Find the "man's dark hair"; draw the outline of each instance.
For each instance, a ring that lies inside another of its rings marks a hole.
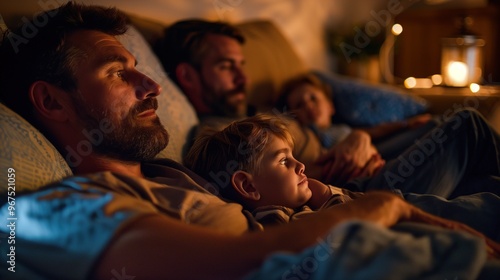
[[[236,40],[242,45],[245,40],[243,36],[237,28],[227,23],[221,22],[214,22],[198,19],[190,19],[179,21],[168,27],[164,31],[164,36],[162,40],[159,40],[155,47],[155,51],[161,60],[166,72],[175,83],[178,83],[175,73],[175,69],[179,64],[184,62],[192,65],[198,67],[202,59],[206,36],[211,34],[228,36]]]
[[[128,17],[115,8],[109,8],[85,5],[69,2],[61,7],[52,10],[46,11],[34,17],[32,22],[26,22],[17,28],[5,33],[0,50],[0,101],[22,116],[31,123],[36,125],[33,107],[30,101],[28,92],[31,85],[36,81],[46,81],[70,93],[76,90],[75,69],[85,54],[77,53],[67,44],[67,37],[74,32],[81,30],[97,30],[113,36],[120,35],[127,31]],[[46,25],[40,26],[40,19],[45,19]],[[30,30],[28,35],[26,30]]]

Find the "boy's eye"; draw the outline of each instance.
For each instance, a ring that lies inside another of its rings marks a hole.
[[[286,158],[284,158],[279,161],[279,162],[281,165],[285,165],[287,163],[288,159]]]

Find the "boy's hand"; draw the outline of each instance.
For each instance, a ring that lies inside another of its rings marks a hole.
[[[322,206],[331,196],[332,194],[329,187],[317,180],[308,178],[308,185],[310,189],[312,192],[312,196],[307,203],[307,204],[311,209],[316,210]]]

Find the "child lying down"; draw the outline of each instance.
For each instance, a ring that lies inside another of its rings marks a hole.
[[[334,207],[339,204],[348,202],[364,195],[362,192],[353,192],[346,189],[324,184],[314,179],[308,179],[305,173],[306,166],[292,156],[293,139],[288,130],[282,116],[263,114],[258,115],[234,122],[221,131],[205,131],[195,142],[185,159],[186,166],[212,183],[223,198],[242,204],[264,228],[281,223],[287,223],[304,216],[327,207]],[[484,238],[483,234],[464,224],[442,218],[420,210],[421,216],[415,217],[414,221],[456,229],[460,229]],[[434,196],[409,194],[420,199],[413,200],[424,204],[431,200],[435,204],[442,200],[436,200]],[[494,251],[499,251],[500,246],[489,238],[485,238],[489,247],[490,256],[499,256]],[[229,180],[218,180],[216,175],[225,172]],[[460,221],[461,211],[456,211],[457,220]],[[469,211],[466,207],[462,211]]]

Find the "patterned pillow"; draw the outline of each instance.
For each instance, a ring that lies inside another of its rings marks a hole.
[[[28,189],[35,189],[46,184],[59,180],[72,174],[70,168],[56,149],[42,134],[21,117],[4,105],[0,103],[0,170],[1,181],[0,192],[6,191],[8,187],[8,183],[15,183],[15,192]]]
[[[328,84],[332,89],[336,111],[335,118],[337,121],[345,123],[352,126],[373,126],[385,122],[403,120],[426,111],[428,106],[425,100],[408,94],[395,87],[384,85],[375,85],[366,83],[352,78],[339,76],[327,73],[315,71],[314,73],[322,80]]]
[[[188,141],[187,141],[190,130],[199,122],[196,114],[193,108],[187,99],[174,83],[169,79],[160,62],[153,52],[150,46],[139,32],[134,26],[130,26],[126,34],[118,38],[123,45],[133,54],[138,62],[137,69],[155,81],[161,86],[162,92],[158,97],[159,106],[157,113],[163,124],[170,134],[170,140],[168,145],[157,157],[166,157],[181,163],[182,159],[184,146]]]

